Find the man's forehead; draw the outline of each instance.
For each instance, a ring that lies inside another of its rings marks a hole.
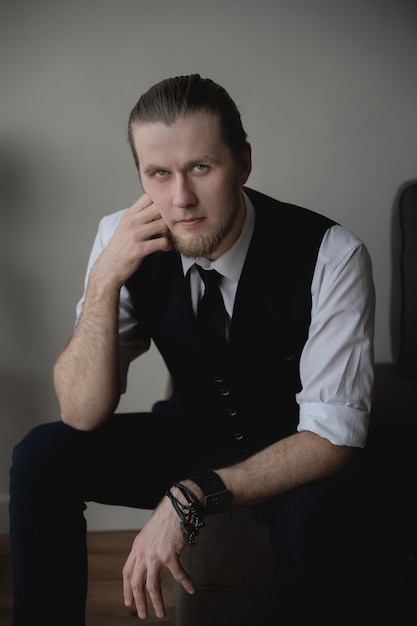
[[[147,122],[135,124],[132,129],[133,138],[138,156],[153,159],[159,155],[166,155],[175,154],[179,151],[187,154],[189,158],[193,158],[192,154],[208,154],[224,146],[221,135],[218,118],[210,114],[203,113],[178,117],[171,125],[163,122]]]

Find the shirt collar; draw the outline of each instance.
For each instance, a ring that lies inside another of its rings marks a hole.
[[[244,191],[242,189],[243,198],[245,203],[246,213],[244,222],[240,236],[234,244],[220,257],[213,262],[204,257],[192,258],[181,255],[184,276],[190,268],[196,263],[205,269],[215,269],[223,276],[237,283],[240,277],[249,247],[255,224],[255,211],[252,203]]]

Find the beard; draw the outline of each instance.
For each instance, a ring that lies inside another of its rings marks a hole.
[[[176,237],[170,232],[170,239],[173,246],[177,252],[187,257],[195,258],[202,257],[210,258],[218,248],[233,228],[236,219],[239,212],[240,204],[240,193],[233,204],[222,222],[215,231],[209,233],[199,234],[185,240]]]

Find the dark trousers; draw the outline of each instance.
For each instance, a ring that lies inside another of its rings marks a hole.
[[[85,622],[85,606],[87,583],[86,525],[83,513],[88,501],[153,509],[171,482],[189,476],[207,467],[217,467],[239,461],[239,453],[233,448],[193,427],[151,414],[114,415],[103,427],[91,432],[78,431],[58,422],[44,424],[31,431],[14,450],[10,487],[10,528],[14,581],[14,626],[26,626],[37,623],[47,626],[83,626]],[[339,576],[330,557],[338,553],[337,561],[349,552],[350,536],[346,537],[345,512],[354,521],[358,511],[346,495],[355,493],[355,482],[345,476],[311,484],[288,493],[260,507],[270,525],[275,559],[275,569],[265,625],[297,626],[311,621],[319,598],[318,618],[323,618],[323,603],[329,600],[329,583]],[[355,531],[348,521],[348,534]],[[348,602],[355,590],[349,589]],[[341,516],[339,503],[344,504]],[[343,570],[348,562],[341,562]]]

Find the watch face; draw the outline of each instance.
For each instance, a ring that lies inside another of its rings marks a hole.
[[[197,484],[204,493],[205,498],[206,514],[212,514],[222,512],[231,507],[231,494],[227,489],[219,475],[213,471],[206,471],[201,474],[191,477],[191,480]]]
[[[215,513],[224,511],[231,505],[231,501],[230,492],[226,490],[222,492],[213,494],[206,497],[206,505],[207,513]]]

